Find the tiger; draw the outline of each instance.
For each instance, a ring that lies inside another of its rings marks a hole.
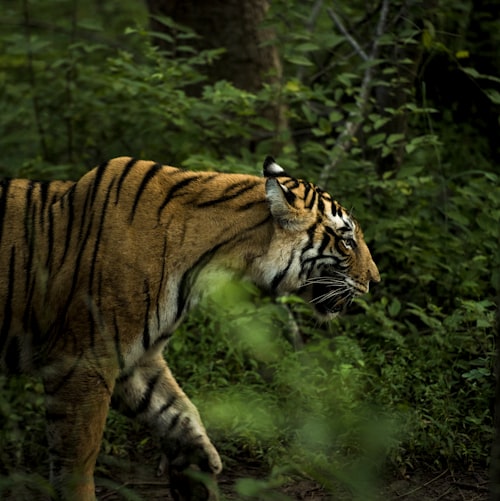
[[[110,404],[148,426],[167,459],[172,480],[193,467],[214,477],[222,471],[222,461],[205,428],[198,411],[173,376],[164,357],[165,346],[187,313],[197,304],[212,273],[222,270],[251,281],[273,296],[295,294],[307,300],[318,317],[326,322],[345,310],[354,298],[369,291],[369,282],[379,282],[380,276],[357,220],[322,188],[291,176],[270,156],[263,162],[263,176],[209,171],[191,171],[128,157],[118,157],[100,164],[76,181],[38,182],[18,179],[6,180],[0,184],[0,368],[7,373],[34,373],[40,376],[44,386],[51,483],[58,499],[82,501],[95,500],[94,469]],[[174,499],[211,499],[211,495],[171,482]]]

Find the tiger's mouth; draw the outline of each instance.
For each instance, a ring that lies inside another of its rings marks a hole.
[[[300,295],[311,304],[316,314],[319,318],[328,320],[340,314],[345,312],[355,297],[365,293],[367,288],[357,284],[353,281],[329,276],[325,276],[309,279],[304,285],[301,291]]]

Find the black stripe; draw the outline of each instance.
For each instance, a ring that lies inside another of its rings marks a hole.
[[[175,395],[171,395],[173,396],[170,396],[166,403],[162,405],[163,406],[159,409],[158,414],[159,416],[164,413],[168,411],[174,404],[177,400],[177,398]]]
[[[132,368],[122,373],[117,377],[116,382],[117,384],[124,385],[127,380],[131,378],[134,374],[135,369],[133,366]]]
[[[115,313],[113,317],[114,335],[114,344],[120,371],[122,371],[125,365],[124,359],[121,347],[121,341],[119,329]],[[117,379],[120,380],[120,378]]]
[[[35,182],[29,181],[25,196],[26,197],[25,206],[24,223],[25,243],[28,249],[28,256],[26,262],[25,289],[27,292],[30,290],[29,286],[30,282],[33,278],[32,277],[31,271],[34,253],[35,243],[35,224],[33,210],[33,193]]]
[[[157,373],[148,380],[146,389],[140,400],[134,410],[134,413],[137,415],[147,411],[151,403],[151,399],[154,392],[155,387],[160,377],[160,373]]]
[[[91,231],[92,227],[92,218],[87,227],[85,235],[80,238],[79,241],[80,248],[79,249],[74,262],[72,280],[70,289],[67,296],[65,307],[60,311],[67,311],[72,300],[75,292],[78,280],[82,258],[86,248]],[[81,228],[80,226],[79,232],[81,232]],[[68,231],[72,231],[69,228]]]
[[[107,161],[100,164],[94,171],[94,180],[92,186],[91,196],[90,200],[90,204],[93,205],[101,182],[105,171],[110,161]]]
[[[94,248],[92,253],[91,266],[89,277],[88,293],[91,298],[93,295],[93,286],[95,271],[95,266],[97,261],[97,257],[101,241],[101,236],[103,231],[105,218],[106,218],[106,213],[112,191],[115,183],[115,179],[114,178],[107,188],[106,193],[105,199],[103,205],[101,209],[99,222],[97,230],[97,234],[95,239]]]
[[[201,255],[191,268],[185,271],[181,279],[179,289],[178,287],[177,308],[175,319],[177,322],[188,308],[188,298],[198,277],[202,270],[210,261],[217,251],[222,247],[238,239],[240,239],[245,235],[266,224],[272,219],[272,216],[269,214],[260,222],[246,229],[234,237],[226,240],[216,245]]]
[[[307,198],[311,189],[311,185],[307,183],[304,183],[304,194],[302,198],[304,202],[304,205],[307,209],[308,205],[307,202]]]
[[[2,326],[0,330],[0,353],[3,351],[11,325],[12,319],[12,305],[14,289],[15,265],[15,257],[16,253],[15,246],[12,246],[10,255],[9,266],[7,290],[7,294],[5,299],[3,319]]]
[[[65,196],[67,196],[68,207],[67,214],[67,223],[64,227],[65,235],[65,239],[64,248],[61,260],[61,265],[65,260],[70,246],[70,242],[72,233],[71,229],[73,228],[74,218],[74,197],[75,193],[76,185],[73,185],[69,190]]]
[[[63,193],[58,199],[58,194],[56,193],[54,193],[51,200],[51,205],[52,205],[59,201],[61,210],[63,211],[65,210],[66,200]]]
[[[46,266],[48,269],[49,276],[50,275],[53,259],[54,235],[54,217],[52,207],[48,207],[48,216],[47,239],[47,244],[48,250],[47,248]]]
[[[143,286],[143,292],[146,297],[146,309],[144,323],[144,328],[142,340],[142,343],[145,350],[148,350],[150,346],[150,339],[149,322],[151,302],[150,290],[148,281],[145,278]]]
[[[23,323],[23,327],[25,331],[29,330],[34,334],[39,334],[39,327],[37,332],[33,331],[32,326],[34,320],[37,327],[39,325],[34,318],[34,314],[32,310],[32,303],[35,287],[36,275],[30,273],[29,267],[26,272],[27,278],[32,280],[29,285],[26,290],[24,305]]]
[[[333,229],[327,226],[325,226],[324,229],[325,232],[333,238],[338,238],[336,234]]]
[[[308,243],[303,247],[301,252],[301,256],[304,256],[305,253],[314,247],[315,231],[316,233],[317,226],[317,222],[316,222],[310,226],[307,230],[306,232],[308,236]]]
[[[172,332],[168,331],[163,333],[156,338],[151,346],[151,348],[155,349],[160,345],[167,342],[172,336]]]
[[[240,205],[234,209],[237,210],[235,211],[241,212],[252,209],[253,208],[258,205],[264,204],[268,204],[267,200],[263,199],[264,200],[256,200]]]
[[[5,180],[1,182],[0,205],[0,246],[2,239],[3,234],[4,220],[6,215],[7,205],[8,194],[10,186],[10,180]]]
[[[283,191],[283,193],[288,203],[293,206],[297,198],[297,196],[293,191],[289,190],[285,191]]]
[[[261,180],[242,186],[233,193],[224,195],[216,199],[210,200],[197,204],[197,208],[204,208],[209,207],[232,200],[238,197],[251,190],[257,186],[261,184]],[[229,187],[225,192],[232,190],[232,189],[241,185],[241,183],[239,183]]]
[[[288,178],[290,179],[285,180],[282,184],[288,188],[290,190],[296,189],[301,183],[302,182],[298,180],[293,178]]]
[[[80,222],[78,226],[78,241],[81,242],[85,231],[84,228],[84,224],[86,220],[91,224],[93,218],[89,217],[91,214],[90,208],[91,204],[90,203],[91,193],[88,188],[85,193],[85,198],[83,208],[79,204],[79,208],[81,212]],[[78,183],[75,188],[78,192]],[[87,235],[89,229],[87,226]],[[81,199],[81,195],[77,198]],[[77,199],[78,203],[79,202],[81,201]],[[76,197],[76,191],[75,193],[75,199]]]
[[[210,261],[214,255],[219,249],[231,240],[227,240],[220,243],[207,251],[199,257],[192,267],[185,271],[181,279],[178,291],[177,304],[177,308],[175,320],[179,320],[184,313],[188,308],[188,298],[199,275],[202,270]]]
[[[285,277],[287,273],[290,268],[295,256],[295,250],[291,255],[287,264],[286,267],[276,274],[271,283],[271,290],[274,294],[276,292],[279,285]]]
[[[160,303],[161,295],[163,291],[164,287],[164,283],[166,272],[166,267],[167,239],[165,233],[161,261],[162,264],[160,278],[158,286],[156,306],[156,315],[158,328],[160,328]]]
[[[89,275],[88,288],[88,294],[90,298],[97,297],[97,301],[94,301],[96,308],[100,303],[100,294],[95,295],[93,292],[93,288],[95,276],[95,268],[97,261],[98,254],[101,241],[101,237],[104,226],[108,204],[115,181],[115,179],[113,179],[107,188],[104,202],[100,212],[100,217],[97,232],[94,243],[94,248],[92,252]],[[90,346],[93,348],[95,345],[95,320],[94,315],[90,308],[88,309],[90,329],[89,327]],[[100,322],[100,326],[103,327],[103,323],[99,313],[97,312]]]
[[[323,198],[320,196],[319,195],[317,204],[318,212],[322,214],[325,210],[325,206]]]
[[[332,202],[331,207],[332,216],[335,218],[337,215],[338,214],[337,209],[339,209],[340,214],[338,215],[342,216],[340,208],[336,205],[338,204],[334,202]]]
[[[125,179],[133,167],[138,161],[137,159],[133,158],[131,158],[127,163],[124,168],[118,182],[116,192],[115,205],[118,204],[119,199],[122,185]]]
[[[179,421],[181,415],[180,411],[173,416],[171,421],[168,426],[167,431],[168,432],[172,432],[173,430],[177,425]]]
[[[151,166],[147,172],[143,177],[142,181],[137,191],[131,211],[130,218],[130,222],[133,221],[138,204],[141,197],[146,188],[147,185],[153,178],[162,168],[161,164],[156,163]]]
[[[312,209],[316,201],[317,195],[316,191],[315,189],[311,189],[311,198],[309,202],[305,205],[307,209]],[[307,196],[303,198],[306,200]],[[309,187],[309,185],[305,185],[307,186],[308,189]]]
[[[180,181],[170,188],[164,200],[158,209],[157,214],[158,219],[159,219],[163,210],[171,200],[174,196],[176,192],[184,188],[196,180],[200,179],[200,175],[195,174]]]
[[[322,235],[324,236],[323,237],[321,243],[317,251],[318,255],[322,255],[324,252],[326,248],[331,241],[332,240],[330,236],[326,233]]]
[[[39,224],[41,232],[45,233],[45,226],[44,228],[46,207],[48,199],[48,194],[49,182],[43,181],[38,183],[40,192],[40,205],[38,213],[39,217]]]

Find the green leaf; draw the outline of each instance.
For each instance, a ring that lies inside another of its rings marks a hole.
[[[487,369],[483,368],[479,368],[477,369],[473,369],[470,371],[463,373],[462,376],[464,379],[473,380],[478,380],[490,376],[490,371]]]
[[[296,54],[292,56],[287,56],[286,59],[289,62],[296,65],[303,66],[313,66],[313,64],[307,57],[297,54]]]
[[[342,113],[338,111],[333,111],[329,114],[329,118],[330,122],[336,122],[341,121],[344,117]]]
[[[391,317],[396,317],[399,313],[401,310],[401,304],[400,302],[396,297],[390,304],[388,308],[388,312]]]
[[[387,139],[387,144],[390,145],[391,145],[397,142],[405,139],[405,135],[402,133],[392,133],[394,134],[390,134]]]
[[[474,78],[480,78],[481,76],[481,75],[475,68],[469,67],[463,67],[462,70],[463,71],[470,76]]]
[[[384,133],[376,133],[368,138],[367,143],[367,145],[373,147],[377,146],[381,146],[385,140],[388,134]]]
[[[306,52],[315,51],[319,49],[320,48],[317,44],[310,42],[305,42],[294,47],[294,50],[301,52]]]
[[[377,119],[376,119],[373,124],[373,129],[376,130],[380,128],[389,122],[392,119],[389,117],[381,117]]]
[[[484,92],[489,99],[495,104],[500,104],[500,92],[495,89],[486,89]]]

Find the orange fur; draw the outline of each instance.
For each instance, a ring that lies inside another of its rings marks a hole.
[[[35,370],[43,376],[46,392],[48,431],[54,485],[63,498],[85,501],[94,499],[93,470],[111,397],[123,411],[149,424],[169,458],[171,471],[180,471],[195,463],[204,471],[219,473],[222,467],[218,454],[208,437],[196,409],[179,387],[160,353],[186,312],[197,302],[204,278],[214,270],[225,269],[247,277],[272,294],[299,293],[309,300],[320,317],[329,318],[343,310],[354,296],[367,291],[369,282],[380,278],[357,222],[329,195],[310,183],[290,177],[270,158],[264,165],[265,177],[207,172],[191,172],[128,158],[116,158],[87,173],[77,182],[34,183],[26,180],[3,182],[0,193],[0,364],[12,372]]]

